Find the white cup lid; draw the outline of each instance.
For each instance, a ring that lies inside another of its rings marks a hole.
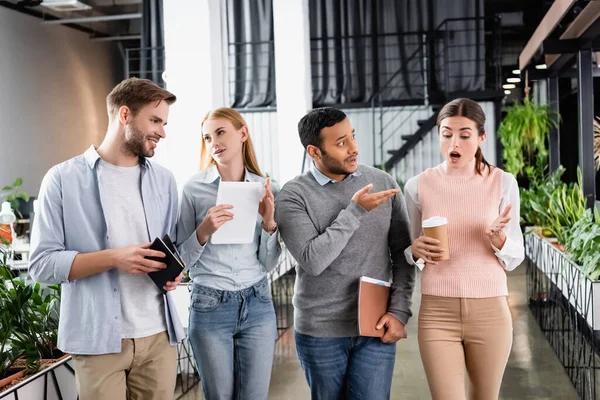
[[[439,216],[434,216],[428,219],[427,219],[422,222],[422,228],[431,228],[440,226],[448,224],[448,222],[447,218]]]

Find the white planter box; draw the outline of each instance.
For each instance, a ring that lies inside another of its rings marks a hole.
[[[526,254],[545,275],[560,289],[564,296],[580,315],[585,318],[589,326],[596,330],[600,330],[600,281],[592,281],[580,270],[579,266],[575,263],[563,252],[551,244],[551,242],[534,234],[530,234],[526,236]]]
[[[60,400],[57,387],[63,400],[77,400],[77,390],[75,376],[73,372],[67,367],[67,363],[72,369],[72,362],[70,357],[69,357],[41,371],[15,386],[3,392],[0,392],[0,399],[5,400],[15,400],[19,399],[36,400]],[[53,373],[56,378],[56,386],[54,383]]]

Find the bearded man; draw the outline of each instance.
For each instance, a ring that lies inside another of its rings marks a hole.
[[[173,173],[149,161],[159,141],[166,137],[164,128],[167,123],[169,108],[177,99],[174,95],[148,80],[132,78],[118,84],[107,97],[109,124],[105,138],[99,147],[92,146],[83,154],[52,167],[43,179],[39,195],[39,208],[32,228],[30,274],[36,282],[62,285],[62,294],[57,348],[72,355],[80,400],[166,399],[174,397],[177,364],[176,344],[183,339],[183,330],[170,295],[180,280],[181,276],[160,290],[146,274],[165,268],[164,264],[144,257],[165,257],[163,253],[149,249],[152,239],[168,234],[175,239],[178,199],[177,189]]]

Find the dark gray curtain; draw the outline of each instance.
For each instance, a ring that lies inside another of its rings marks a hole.
[[[229,80],[230,102],[232,107],[240,108],[247,107],[263,107],[276,105],[274,45],[272,0],[227,0],[227,16],[229,67]]]
[[[433,13],[436,26],[441,36],[437,46],[436,59],[437,65],[436,76],[441,89],[449,92],[464,91],[478,91],[486,88],[486,53],[484,23],[484,7],[483,0],[464,0],[452,2],[452,6],[448,5],[442,6],[446,3],[442,0],[436,0],[437,5]],[[501,90],[497,86],[496,90]]]
[[[448,18],[483,17],[483,0],[458,0],[451,2],[444,0],[309,0],[313,89],[313,101],[314,105],[358,103],[368,102],[377,91],[387,84],[384,97],[389,100],[406,100],[424,98],[426,78],[430,91],[483,90],[485,85],[485,53],[483,21],[455,21],[440,25]],[[425,73],[435,68],[437,72],[432,74]],[[429,31],[427,46],[423,45]]]
[[[164,59],[164,32],[163,15],[162,0],[142,0],[142,7],[141,34],[141,48],[139,54],[140,70],[140,77],[150,79],[159,85],[164,86],[162,75],[165,66]]]
[[[313,102],[315,106],[333,104],[366,103],[384,86],[381,97],[385,100],[416,100],[424,98],[426,84],[429,92],[482,91],[485,87],[485,59],[484,22],[464,19],[484,16],[483,0],[331,0],[309,0]],[[272,0],[227,0],[227,11],[230,102],[234,108],[276,106],[273,40],[273,19]],[[455,21],[446,21],[454,18],[461,18]]]

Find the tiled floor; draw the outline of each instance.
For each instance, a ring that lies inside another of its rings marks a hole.
[[[511,355],[504,378],[500,398],[504,400],[523,400],[546,399],[575,400],[577,396],[566,374],[527,308],[525,290],[525,267],[521,266],[516,271],[509,273],[509,302],[511,307],[514,327],[514,340]],[[416,337],[417,321],[416,316],[409,324],[409,336],[407,340],[402,340],[398,344],[391,399],[413,400],[430,399],[429,393],[419,353]],[[274,400],[302,400],[310,398],[308,387],[296,356],[293,335],[290,329],[278,342],[275,357],[269,399]],[[195,388],[182,399],[203,399],[200,388]],[[418,314],[420,293],[417,288],[414,297],[414,315]]]

